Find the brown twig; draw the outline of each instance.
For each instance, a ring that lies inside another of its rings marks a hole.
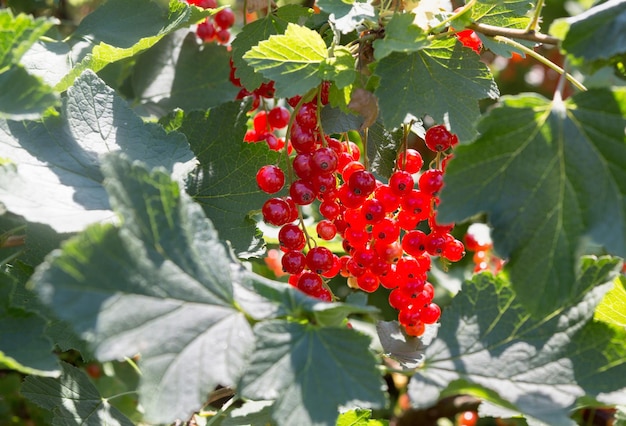
[[[495,26],[479,23],[472,23],[468,28],[488,36],[501,36],[531,41],[544,44],[555,45],[559,44],[560,40],[557,38],[535,31],[528,31],[521,29],[508,28]]]

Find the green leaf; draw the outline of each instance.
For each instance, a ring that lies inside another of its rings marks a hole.
[[[67,59],[71,53],[71,47],[66,43],[61,41],[42,40],[34,44],[25,54],[22,58],[21,63],[31,75],[39,77],[44,83],[52,87],[56,86],[62,79],[67,74],[72,70],[72,62]]]
[[[380,60],[395,52],[410,53],[419,51],[430,45],[430,43],[427,38],[427,34],[418,26],[413,23],[415,16],[413,13],[395,13],[385,27],[385,37],[374,41],[373,45],[374,49],[374,56],[376,60]]]
[[[54,25],[55,21],[51,19],[41,18],[34,19],[32,16],[21,14],[14,16],[10,9],[1,9],[0,14],[0,73],[6,68],[18,64],[21,58],[36,41],[42,36]]]
[[[113,426],[132,426],[133,422],[115,408],[111,406],[107,398],[102,397],[85,373],[69,364],[62,363],[62,375],[58,378],[49,378],[29,376],[25,379],[20,392],[30,400],[53,413],[52,426],[68,426],[75,425],[98,426],[102,425]]]
[[[243,55],[243,59],[258,72],[268,79],[275,81],[276,93],[278,97],[289,97],[307,92],[321,83],[320,66],[327,58],[327,48],[322,38],[317,32],[299,25],[289,23],[283,35],[273,35],[261,42]]]
[[[259,87],[263,81],[267,81],[262,74],[258,73],[243,59],[243,55],[261,42],[269,38],[270,36],[284,33],[289,22],[296,23],[302,23],[312,14],[312,10],[298,5],[287,5],[278,9],[272,14],[268,14],[265,18],[257,20],[244,26],[242,30],[232,43],[232,57],[234,65],[236,69],[236,77],[240,79],[244,87],[251,91]]]
[[[464,48],[452,38],[433,43],[431,47],[411,54],[394,53],[381,60],[376,69],[376,74],[380,76],[380,84],[376,92],[379,99],[379,105],[385,125],[390,128],[399,127],[409,113],[418,118],[426,114],[430,115],[438,123],[449,121],[452,132],[456,133],[461,141],[467,141],[476,135],[475,122],[480,116],[478,100],[485,98],[498,98],[498,90],[490,72],[473,51]]]
[[[95,224],[68,242],[37,270],[32,282],[42,301],[62,319],[72,324],[76,332],[89,342],[97,358],[102,361],[121,359],[139,354],[142,375],[138,393],[148,421],[168,423],[178,418],[187,418],[205,402],[207,394],[218,385],[233,386],[237,381],[254,339],[246,317],[234,307],[232,283],[241,279],[242,267],[234,263],[227,249],[218,239],[217,233],[202,211],[161,168],[149,173],[140,163],[131,164],[117,155],[107,157],[103,168],[112,204],[123,220],[121,228]]]
[[[203,11],[195,7],[190,7],[185,2],[171,0],[168,9],[151,0],[137,0],[130,2],[123,0],[109,0],[85,17],[72,35],[72,39],[82,41],[74,46],[73,50],[78,52],[82,60],[54,87],[59,91],[65,91],[78,76],[88,69],[98,72],[109,64],[123,59],[132,57],[152,47],[164,36],[178,29],[188,26],[213,13],[210,9]],[[83,58],[84,52],[89,52]],[[85,46],[84,40],[88,41]]]
[[[45,110],[56,104],[58,100],[57,96],[50,87],[43,83],[36,77],[27,73],[27,72],[22,66],[15,66],[0,74],[0,119],[21,120],[39,118]]]
[[[376,367],[376,361],[368,350],[369,338],[346,328],[320,328],[304,324],[282,321],[270,321],[257,324],[254,330],[257,337],[257,344],[251,358],[251,365],[241,380],[240,389],[242,396],[256,400],[277,399],[271,414],[278,424],[297,424],[303,426],[317,424],[334,424],[338,416],[338,408],[355,404],[359,406],[380,407],[384,406],[383,383]]]
[[[341,414],[337,421],[337,426],[386,426],[390,423],[386,420],[379,420],[371,419],[372,414],[371,410],[355,409],[356,410],[351,410]]]
[[[259,189],[254,178],[259,168],[266,164],[277,164],[281,154],[270,150],[265,143],[250,144],[243,141],[246,130],[248,103],[230,102],[211,109],[205,113],[193,112],[185,115],[179,130],[187,136],[192,149],[196,154],[199,164],[198,170],[188,180],[188,191],[203,208],[206,214],[220,231],[220,237],[231,242],[233,247],[240,257],[248,257],[261,253],[262,241],[256,229],[256,222],[250,218],[251,211],[259,211],[268,196]]]
[[[0,366],[19,371],[25,374],[44,375],[58,375],[59,367],[56,356],[52,353],[52,343],[44,335],[46,320],[13,304],[13,293],[16,283],[12,278],[0,271]]]
[[[626,3],[620,0],[610,0],[593,7],[581,14],[564,20],[570,27],[562,43],[562,48],[568,53],[583,58],[588,61],[603,59],[609,59],[615,56],[626,54]]]
[[[584,282],[581,286],[594,288],[573,305],[565,305],[546,316],[533,315],[518,301],[510,285],[501,277],[497,278],[487,273],[478,275],[464,284],[462,291],[454,298],[450,307],[443,312],[438,337],[426,350],[426,365],[410,380],[409,393],[412,401],[422,407],[429,407],[441,395],[476,388],[478,395],[496,405],[522,413],[531,419],[538,420],[552,426],[571,425],[570,412],[576,405],[577,399],[584,396],[597,397],[602,403],[613,404],[626,396],[626,388],[622,378],[626,372],[624,339],[626,332],[616,330],[604,324],[592,321],[594,310],[614,275],[618,260],[604,257],[599,259],[585,258],[579,280]]]
[[[444,223],[460,221],[482,211],[489,214],[495,248],[500,256],[507,259],[513,285],[520,300],[534,313],[547,313],[575,299],[587,289],[579,287],[575,279],[576,256],[585,248],[583,237],[603,246],[611,253],[626,257],[626,137],[623,130],[626,124],[626,89],[612,91],[599,89],[578,94],[565,102],[550,102],[537,96],[523,96],[505,99],[501,106],[492,110],[479,124],[480,137],[471,145],[458,147],[446,173],[438,216]]]
[[[322,64],[322,74],[321,79],[329,81],[333,81],[340,90],[351,85],[354,81],[357,75],[355,68],[355,61],[349,49],[343,46],[338,46],[333,49],[333,56],[326,59],[325,63]]]
[[[437,335],[439,324],[428,325],[423,335],[419,337],[408,336],[397,321],[379,321],[376,325],[376,329],[384,354],[398,361],[402,368],[409,369],[414,369],[419,367],[424,361],[424,353],[425,349]]]
[[[220,426],[241,426],[264,425],[270,425],[272,421],[271,416],[271,401],[246,401],[241,407],[234,409],[228,413],[228,417],[224,419]]]
[[[330,15],[328,19],[333,23],[335,28],[341,32],[347,34],[355,30],[361,26],[363,22],[367,20],[373,22],[377,22],[377,13],[376,8],[372,5],[370,1],[348,0],[334,1],[336,0],[320,0],[315,3],[320,9]]]
[[[20,60],[33,44],[54,24],[54,20],[42,18],[35,19],[22,13],[15,17],[9,9],[1,9],[0,14],[0,119],[5,118],[13,120],[32,119],[39,118],[46,109],[56,104],[59,99],[49,86],[43,83],[36,77],[28,73],[20,64]]]
[[[392,173],[395,166],[395,161],[397,157],[397,153],[402,140],[402,129],[399,128],[391,130],[387,129],[379,120],[368,130],[368,137],[367,154],[373,171],[380,175],[388,178]]]
[[[471,16],[473,20],[481,23],[501,27],[522,29],[526,27],[530,21],[528,13],[533,6],[533,2],[529,0],[503,0],[499,1],[487,0],[480,0],[471,8]]]
[[[626,278],[622,276],[614,281],[612,289],[608,291],[604,298],[597,308],[595,314],[594,319],[626,329]]]
[[[113,218],[102,182],[102,177],[99,167],[99,155],[118,150],[135,159],[141,159],[151,166],[163,166],[176,176],[184,175],[188,169],[184,164],[193,160],[193,155],[183,135],[175,132],[166,134],[160,126],[154,123],[144,123],[121,98],[91,71],[86,71],[68,91],[60,116],[48,116],[41,122],[17,122],[0,120],[0,145],[4,156],[14,163],[0,167],[0,198],[5,207],[13,213],[24,216],[27,221],[47,224],[60,233],[75,232],[94,222]]]
[[[132,81],[135,95],[144,103],[154,104],[163,113],[178,108],[188,111],[195,110],[205,110],[235,98],[239,89],[229,81],[229,53],[224,46],[213,44],[199,45],[196,40],[197,36],[185,30],[181,30],[163,38],[153,47],[139,57],[133,69]]]

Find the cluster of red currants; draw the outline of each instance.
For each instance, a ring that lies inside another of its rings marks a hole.
[[[231,36],[230,29],[233,25],[235,21],[235,15],[231,8],[224,8],[218,12],[212,17],[207,17],[204,21],[197,25],[196,32],[197,36],[205,43],[216,42],[219,44],[228,44]],[[187,3],[193,5],[206,9],[213,9],[218,7],[216,0],[187,0]]]
[[[490,234],[490,229],[486,224],[478,223],[473,223],[468,229],[464,238],[465,246],[468,251],[474,252],[473,258],[474,266],[474,272],[477,273],[487,271],[497,274],[501,270],[504,265],[505,261],[497,256],[493,251],[493,245]]]
[[[304,102],[298,97],[289,99],[288,103],[295,108],[295,116],[288,131],[290,148],[296,152],[290,157],[291,177],[289,195],[270,198],[262,205],[263,222],[279,227],[278,239],[283,255],[281,259],[282,270],[291,275],[288,282],[307,294],[329,302],[334,298],[325,281],[339,274],[347,278],[349,286],[373,293],[381,286],[391,290],[389,304],[399,311],[398,318],[409,335],[420,336],[427,325],[438,321],[441,311],[433,301],[434,288],[426,279],[431,266],[431,256],[440,256],[451,262],[459,261],[464,255],[464,244],[450,235],[453,225],[438,223],[436,219],[439,192],[443,184],[443,170],[448,157],[445,153],[458,141],[444,126],[434,126],[427,131],[425,140],[428,147],[437,153],[434,167],[420,173],[424,161],[417,150],[405,149],[398,155],[395,170],[387,183],[380,182],[359,160],[361,155],[358,145],[348,140],[340,140],[324,134],[319,125],[318,106],[327,103],[327,85],[322,85],[314,101]],[[303,224],[300,207],[312,204],[319,200],[319,212],[323,219],[316,224],[317,237],[322,240],[331,240],[340,235],[346,255],[340,257],[310,238]],[[285,172],[276,165],[265,165],[258,172],[256,178],[259,188],[269,194],[276,194],[285,186]],[[282,125],[290,118],[282,107],[275,107],[267,113],[257,113],[253,120],[252,136]],[[414,177],[419,173],[416,189]]]

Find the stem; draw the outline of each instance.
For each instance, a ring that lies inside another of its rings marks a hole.
[[[558,45],[560,41],[559,39],[539,32],[523,30],[521,29],[507,28],[478,23],[473,23],[467,27],[475,31],[491,37],[501,36],[526,40],[544,44]]]
[[[493,36],[494,40],[504,43],[517,48],[532,57],[546,66],[551,69],[555,71],[561,75],[564,75],[567,80],[578,89],[581,91],[587,91],[586,87],[576,79],[570,74],[564,71],[565,70],[535,51],[515,41],[505,37],[499,35],[494,37]]]
[[[243,25],[244,27],[247,23],[248,5],[248,0],[243,0]]]
[[[527,32],[535,31],[537,27],[541,14],[542,9],[544,5],[544,0],[538,0],[531,20],[525,30]]]
[[[471,0],[455,13],[450,16],[431,29],[432,32],[437,32],[440,28],[442,29],[446,27],[449,23],[456,19],[460,16],[465,13],[473,7],[477,0]]]

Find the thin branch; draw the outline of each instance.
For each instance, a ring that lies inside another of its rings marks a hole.
[[[543,8],[544,4],[544,0],[538,0],[537,4],[534,11],[533,16],[526,29],[527,32],[534,31],[537,27],[538,24],[541,17],[541,12]]]
[[[582,91],[587,91],[586,87],[570,74],[553,62],[531,49],[515,41],[499,35],[494,37],[494,40],[507,44],[516,48],[522,51],[556,72],[561,75],[564,75],[567,80],[571,83],[578,89]]]
[[[473,23],[468,27],[475,31],[491,37],[500,36],[531,41],[544,44],[555,45],[559,44],[560,40],[557,38],[535,31],[528,31],[521,29],[507,28],[478,23]]]

